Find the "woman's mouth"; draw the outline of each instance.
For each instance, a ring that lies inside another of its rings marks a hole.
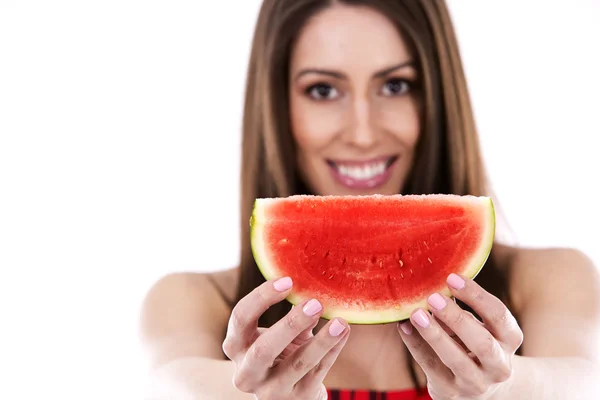
[[[375,188],[383,185],[389,180],[393,166],[399,157],[397,154],[393,156],[386,156],[364,161],[350,160],[326,160],[329,166],[333,176],[336,181],[349,188],[358,189]]]

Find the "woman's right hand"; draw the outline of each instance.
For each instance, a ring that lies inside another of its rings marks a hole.
[[[232,311],[223,348],[226,355],[234,362],[236,367],[233,379],[234,386],[242,392],[254,394],[258,400],[286,399],[305,400],[327,400],[327,395],[323,381],[347,340],[350,328],[346,322],[337,318],[330,321],[314,336],[312,330],[317,324],[323,308],[316,299],[303,302],[293,307],[288,314],[269,328],[258,328],[258,319],[269,307],[285,299],[293,285],[291,279],[286,277],[275,281],[268,281],[259,286],[238,302]]]

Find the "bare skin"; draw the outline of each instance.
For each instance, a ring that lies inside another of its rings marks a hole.
[[[501,266],[511,272],[510,290],[520,322],[516,324],[504,304],[469,280],[454,295],[482,312],[486,326],[474,325],[455,304],[445,299],[443,310],[425,309],[431,324],[421,328],[417,314],[412,315],[409,336],[395,324],[350,327],[342,320],[343,330],[338,336],[329,332],[334,322],[319,321],[319,314],[306,315],[299,306],[268,331],[256,329],[256,319],[268,306],[284,298],[288,289],[280,291],[269,281],[244,298],[231,310],[220,293],[233,300],[238,272],[232,270],[211,274],[175,274],[160,280],[149,293],[143,308],[142,333],[156,373],[156,381],[166,381],[197,399],[254,399],[289,399],[320,400],[324,385],[329,387],[395,390],[412,387],[402,346],[407,346],[423,370],[419,378],[436,400],[450,398],[468,399],[533,398],[555,399],[596,397],[599,389],[591,378],[600,374],[598,340],[600,333],[600,279],[591,261],[575,250],[565,249],[530,250],[496,245]],[[411,84],[417,78],[406,43],[385,17],[368,9],[336,5],[319,14],[303,29],[290,61],[290,105],[292,130],[298,146],[298,165],[305,179],[318,194],[396,194],[403,186],[412,161],[420,130],[417,107]],[[371,186],[363,184],[367,175],[378,175],[380,159],[394,158],[385,179],[375,176]],[[456,348],[457,340],[481,361],[480,365]],[[522,340],[523,356],[513,355]],[[358,172],[351,170],[356,165],[368,167]],[[301,354],[291,351],[304,344]],[[224,360],[223,351],[232,361]]]
[[[522,347],[524,357],[573,357],[589,363],[588,374],[594,374],[592,367],[600,361],[597,339],[600,325],[600,282],[592,264],[579,253],[569,249],[519,249],[497,246],[501,253],[512,253],[512,264],[506,266],[512,270],[511,296],[516,300],[515,312],[519,314],[524,340]],[[240,399],[247,398],[233,387],[231,379],[234,369],[231,361],[223,361],[222,345],[231,311],[212,284],[217,283],[223,291],[233,298],[237,271],[233,269],[209,275],[215,279],[210,281],[207,274],[180,274],[167,276],[156,284],[146,299],[143,316],[143,338],[153,355],[156,370],[172,368],[187,369],[186,362],[194,372],[207,365],[216,372],[212,382],[215,396],[230,393]],[[360,388],[368,387],[379,390],[395,390],[412,387],[395,324],[379,326],[353,326],[347,342],[324,381],[327,387]],[[554,289],[566,283],[578,289],[570,295],[557,297]],[[207,390],[207,384],[189,381],[184,384],[193,390]],[[425,385],[426,377],[421,371],[420,380]],[[170,310],[168,314],[160,312],[157,308]],[[397,347],[396,353],[388,350]]]
[[[336,6],[324,11],[307,24],[292,52],[290,67],[290,105],[292,130],[298,146],[298,166],[306,180],[317,193],[336,195],[394,194],[400,191],[412,164],[415,149],[420,133],[418,102],[414,90],[417,73],[413,64],[415,60],[408,47],[393,25],[382,15],[367,8]],[[353,182],[340,182],[332,172],[332,162],[338,167],[356,167],[393,156],[395,161],[388,169],[389,178],[374,187],[360,187]]]

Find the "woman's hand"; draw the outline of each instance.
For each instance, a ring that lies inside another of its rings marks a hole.
[[[523,342],[523,334],[514,317],[500,300],[484,290],[472,280],[462,278],[454,273],[446,279],[453,296],[470,306],[483,320],[483,324],[470,313],[462,309],[450,298],[436,293],[430,296],[428,302],[434,317],[425,310],[419,309],[412,313],[410,320],[399,324],[401,336],[411,353],[426,375],[429,393],[434,400],[457,399],[487,399],[500,393],[512,380],[512,361],[514,354]]]
[[[287,295],[292,286],[291,278],[282,278],[276,281],[267,281],[240,300],[233,310],[230,318],[226,337],[223,343],[223,351],[235,364],[236,368],[232,383],[240,391],[253,394],[259,400],[281,399],[316,400],[325,400],[327,396],[323,381],[347,340],[350,329],[345,321],[337,319],[328,322],[315,336],[312,331],[318,322],[323,309],[317,300],[306,301],[293,307],[288,314],[268,329],[258,328],[258,319],[269,307],[283,300]]]

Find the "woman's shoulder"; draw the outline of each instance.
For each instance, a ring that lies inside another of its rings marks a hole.
[[[556,293],[563,288],[570,290],[574,288],[592,285],[592,289],[597,289],[596,285],[600,282],[598,270],[590,258],[582,251],[574,248],[560,247],[532,248],[503,245],[496,245],[500,265],[508,271],[510,293],[514,304],[517,309],[524,307],[534,296],[544,293]]]
[[[208,272],[198,272],[190,271],[170,273],[164,276],[155,283],[155,286],[168,287],[176,287],[180,290],[186,288],[193,290],[209,286],[219,292],[220,296],[229,301],[234,299],[237,290],[238,274],[238,267]]]
[[[219,343],[222,339],[222,333],[230,316],[231,303],[235,298],[237,275],[237,268],[227,270],[201,273],[195,272],[174,272],[161,277],[149,290],[143,302],[141,313],[141,339],[147,345],[154,362],[160,362],[180,352],[184,352],[219,358],[221,354]]]
[[[235,300],[237,289],[239,267],[235,267],[227,269],[208,272],[176,272],[163,277],[158,285],[174,287],[179,291],[181,290],[207,294],[207,291],[213,297],[217,297],[224,303],[228,305],[232,304]]]
[[[545,282],[558,281],[568,275],[585,276],[586,274],[590,276],[596,275],[597,271],[590,257],[580,250],[575,248],[563,247],[530,248],[526,247],[520,247],[500,246],[501,250],[505,255],[506,265],[509,269],[510,274],[522,280]]]

